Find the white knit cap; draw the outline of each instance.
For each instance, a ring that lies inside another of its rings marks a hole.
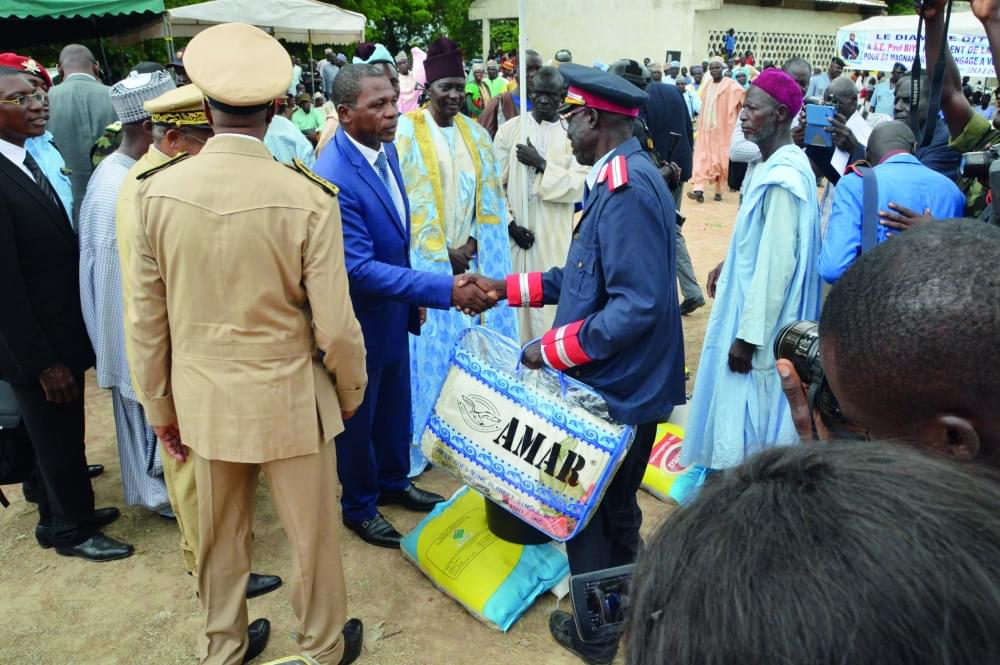
[[[132,71],[129,76],[113,85],[110,90],[110,99],[115,112],[119,120],[124,124],[132,123],[150,118],[150,113],[143,108],[144,102],[155,99],[164,93],[175,88],[176,84],[166,71],[156,71],[148,73],[139,73]]]

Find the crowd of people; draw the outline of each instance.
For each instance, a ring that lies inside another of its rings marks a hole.
[[[697,64],[630,59],[584,67],[563,48],[548,62],[532,50],[469,63],[455,41],[435,38],[417,63],[376,43],[359,44],[351,60],[329,48],[318,69],[321,90],[306,93],[302,63],[257,27],[229,23],[204,30],[171,64],[141,63],[109,88],[88,48],[69,44],[59,54],[59,84],[29,55],[0,54],[0,305],[0,379],[9,383],[25,426],[0,442],[33,452],[23,496],[38,505],[37,545],[93,562],[128,558],[134,547],[102,532],[121,512],[96,506],[84,445],[84,374],[93,367],[98,387],[110,390],[125,502],[177,522],[184,570],[194,578],[202,608],[201,663],[247,663],[266,648],[268,620],[248,621],[246,600],[282,586],[279,576],[250,572],[253,507],[261,470],[293,553],[290,595],[301,651],[319,663],[352,663],[360,654],[365,627],[348,615],[340,552],[341,524],[372,547],[398,548],[403,536],[379,509],[388,503],[427,513],[445,499],[414,482],[430,466],[419,445],[459,334],[477,324],[520,342],[524,367],[555,369],[591,386],[636,436],[591,522],[565,545],[572,574],[638,562],[624,650],[629,664],[761,662],[979,664],[1000,659],[999,403],[996,354],[999,236],[987,172],[960,170],[961,157],[1000,142],[987,92],[968,89],[945,43],[944,0],[924,2],[927,72],[945,58],[939,117],[928,117],[930,86],[923,74],[914,106],[908,69],[899,63],[881,80],[846,74],[838,56],[821,72],[801,57],[777,64],[737,50],[736,30],[727,31],[722,53]],[[660,424],[691,399],[672,514],[644,546],[636,495]],[[722,201],[727,188],[740,201],[726,258],[699,284],[683,236],[682,202]],[[589,664],[612,663],[622,637],[583,641],[571,613],[555,611],[548,626],[555,641]],[[818,321],[822,381],[774,350],[779,332],[798,321]],[[691,396],[686,395],[682,319],[707,303],[714,298]],[[992,43],[1000,45],[998,10],[983,0],[972,4]],[[829,106],[830,124],[816,128],[805,105]],[[823,389],[835,395],[837,424],[816,403]],[[523,65],[527,90],[515,83]]]

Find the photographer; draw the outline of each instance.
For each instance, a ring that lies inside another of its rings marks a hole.
[[[626,661],[631,665],[774,665],[780,663],[810,665],[981,665],[1000,662],[1000,488],[995,474],[889,444],[832,443],[775,449],[760,453],[737,468],[720,473],[690,505],[672,514],[648,543],[635,575],[626,645]]]
[[[925,19],[926,39],[925,43],[927,72],[933,72],[937,60],[943,51],[946,62],[940,102],[940,107],[949,130],[951,138],[950,146],[958,153],[982,151],[1000,141],[1000,132],[992,127],[991,122],[975,112],[962,90],[962,83],[958,68],[948,48],[941,49],[944,38],[944,13],[950,0],[924,0],[915,4],[917,11]],[[995,55],[1000,52],[1000,4],[996,0],[971,0],[971,10],[981,22],[989,39],[991,50]],[[960,188],[966,195],[966,216],[978,218],[989,214],[987,202],[988,181],[972,177],[961,177],[958,182]],[[993,61],[996,68],[1000,63]]]
[[[826,379],[844,417],[873,437],[907,441],[964,460],[977,459],[996,466],[1000,463],[1000,357],[994,348],[1000,326],[1000,282],[996,275],[996,257],[1000,255],[1000,229],[959,219],[923,225],[871,250],[856,260],[828,294],[819,323],[819,350]],[[819,410],[811,414],[806,391],[793,363],[783,358],[776,365],[801,439],[821,438],[831,437]]]

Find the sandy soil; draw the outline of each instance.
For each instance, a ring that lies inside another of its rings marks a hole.
[[[32,533],[37,514],[15,487],[6,488],[13,504],[0,512],[0,590],[4,610],[0,664],[104,665],[175,664],[196,662],[195,639],[200,628],[199,607],[191,580],[183,571],[175,525],[140,508],[123,506],[110,394],[97,388],[89,375],[86,395],[88,459],[108,468],[94,483],[98,506],[119,505],[124,515],[105,532],[136,545],[136,555],[121,561],[98,564],[67,558],[37,547]],[[518,665],[531,664],[572,665],[579,663],[550,640],[546,617],[559,603],[547,593],[505,634],[485,626],[436,589],[397,552],[368,546],[346,531],[341,544],[348,584],[349,614],[363,619],[366,627],[366,648],[360,662],[373,665]],[[723,203],[683,201],[688,220],[684,230],[700,284],[725,253],[736,211],[737,194],[727,194]],[[288,577],[290,571],[288,546],[265,487],[260,487],[256,517],[254,570]],[[295,653],[294,618],[285,588],[249,602],[250,619],[265,616],[273,622],[270,644],[260,662]],[[692,371],[690,390],[712,302],[684,320],[687,363]],[[422,486],[449,496],[460,484],[435,469],[420,481]],[[647,494],[639,493],[648,532],[663,518],[666,506]],[[416,525],[421,516],[398,508],[387,508],[386,515],[404,533]]]

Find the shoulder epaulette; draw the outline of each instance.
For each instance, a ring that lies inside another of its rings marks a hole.
[[[337,196],[339,192],[339,188],[335,185],[317,174],[310,169],[300,160],[296,158],[292,160],[292,164],[286,164],[287,167],[301,174],[332,196]]]
[[[189,153],[185,152],[180,152],[168,161],[157,166],[151,168],[135,176],[137,180],[143,180],[173,165],[190,157]]]
[[[602,168],[598,177],[598,184],[607,181],[609,191],[613,192],[618,190],[627,185],[629,180],[628,171],[627,160],[624,155],[618,155],[606,163]]]

